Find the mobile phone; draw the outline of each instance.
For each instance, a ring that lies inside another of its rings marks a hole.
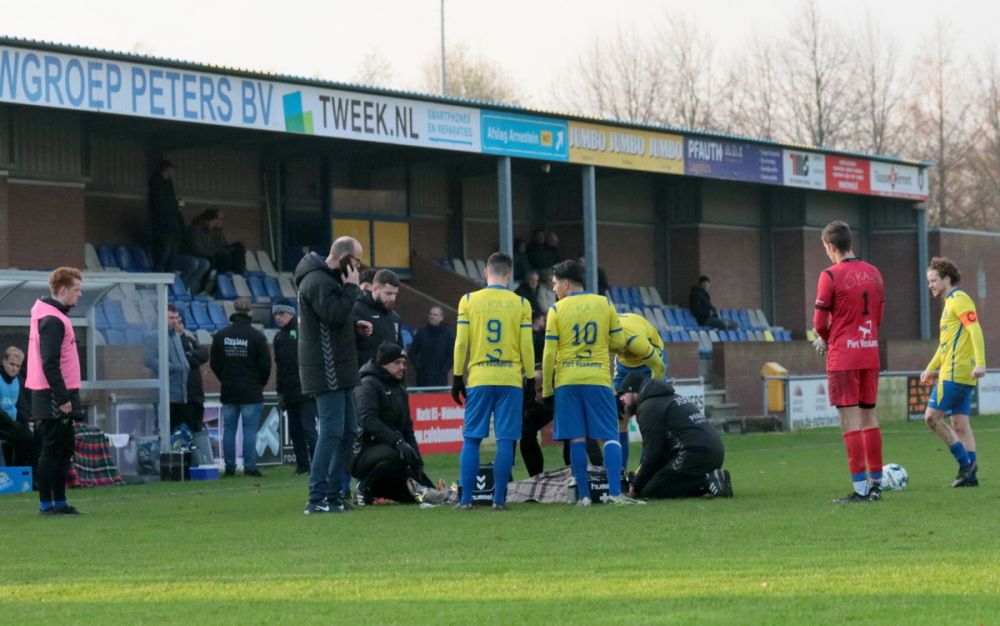
[[[342,275],[346,276],[350,271],[354,269],[351,257],[349,256],[344,256],[340,261],[340,267]]]

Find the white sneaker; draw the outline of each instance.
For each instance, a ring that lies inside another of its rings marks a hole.
[[[616,496],[608,496],[607,503],[621,506],[626,505],[645,505],[646,501],[639,500],[623,494]]]
[[[589,507],[592,505],[592,501],[590,497],[585,497],[580,499],[576,502],[576,506],[581,507]]]

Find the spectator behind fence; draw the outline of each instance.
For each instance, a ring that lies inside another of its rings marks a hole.
[[[171,433],[182,424],[190,425],[187,390],[189,373],[191,368],[183,346],[178,328],[181,317],[175,305],[167,304],[167,346],[169,383],[168,391]],[[159,333],[153,333],[147,341],[143,364],[155,373],[159,373]]]
[[[513,275],[514,280],[520,283],[524,281],[529,273],[533,268],[527,254],[527,242],[521,238],[514,239],[514,249],[513,260],[514,264]]]
[[[417,387],[431,387],[446,386],[448,382],[448,373],[452,367],[455,336],[453,331],[444,321],[443,309],[439,306],[432,306],[429,310],[427,324],[417,332],[408,352],[410,362],[415,365],[417,372]]]
[[[228,243],[223,231],[223,212],[217,209],[207,209],[192,220],[188,235],[189,247],[191,254],[208,260],[212,268],[219,272],[232,272],[241,274],[246,271],[245,247],[241,242]]]
[[[201,366],[208,362],[210,354],[209,349],[201,345],[193,335],[185,330],[185,320],[181,314],[176,327],[190,368],[187,379],[187,422],[194,433],[198,433],[203,429],[204,407],[205,396]]]
[[[28,397],[19,376],[24,360],[24,353],[19,348],[13,346],[6,348],[0,368],[0,442],[7,441],[13,449],[13,465],[31,465],[31,452],[33,436],[29,426],[30,407]],[[2,448],[0,446],[0,467],[6,463]]]
[[[397,502],[410,503],[421,501],[437,504],[443,501],[442,494],[436,491],[423,469],[424,463],[415,437],[405,384],[406,358],[399,345],[387,342],[380,345],[374,358],[361,367],[361,384],[353,390],[359,421],[359,437],[356,445],[352,473],[358,480],[356,504],[362,506],[372,504],[376,498],[386,498]]]
[[[709,293],[710,279],[704,275],[699,278],[698,284],[691,288],[689,296],[689,308],[699,325],[725,330],[734,330],[739,328],[739,324],[734,321],[722,319],[713,305]]]
[[[605,271],[602,267],[598,266],[597,271],[597,284],[595,293],[605,296],[607,295],[609,284],[607,275]],[[578,256],[578,262],[586,271],[586,256],[582,254]],[[588,289],[592,289],[592,285],[587,285]]]
[[[282,301],[272,306],[272,311],[276,324],[280,329],[274,338],[273,343],[276,372],[276,388],[281,405],[287,414],[289,433],[296,458],[296,475],[309,474],[317,440],[316,425],[316,411],[314,398],[303,396],[299,373],[298,342],[298,322],[293,304]]]
[[[358,241],[350,237],[339,237],[333,244],[326,259],[314,253],[306,254],[296,267],[295,278],[299,300],[299,371],[303,394],[315,396],[318,425],[317,443],[311,469],[308,500],[303,513],[308,514],[341,513],[350,510],[341,489],[342,478],[357,432],[357,418],[352,392],[359,380],[355,327],[351,309],[359,295],[359,270],[363,248]]]
[[[235,313],[230,317],[231,324],[215,334],[210,356],[210,367],[220,381],[223,423],[223,452],[226,476],[235,476],[236,462],[235,440],[237,428],[242,418],[243,438],[243,463],[245,476],[261,477],[256,464],[256,443],[258,427],[263,408],[263,389],[271,374],[271,356],[267,341],[263,334],[253,327],[250,314],[251,304],[248,298],[238,298],[234,304]]]
[[[49,283],[51,296],[38,299],[32,308],[29,330],[26,388],[31,390],[32,414],[41,433],[38,466],[39,510],[42,515],[79,515],[78,510],[67,502],[65,491],[67,475],[74,452],[75,438],[73,421],[84,417],[80,394],[81,382],[81,370],[74,328],[68,316],[69,311],[77,304],[81,296],[82,273],[77,268],[61,267],[51,273]]]
[[[356,339],[358,362],[363,364],[375,357],[379,345],[384,342],[391,342],[403,346],[401,319],[394,309],[401,283],[395,273],[387,269],[382,269],[375,274],[370,293],[364,292],[357,298],[352,311],[355,322],[359,326]],[[370,333],[366,330],[370,325]]]
[[[540,284],[540,279],[538,271],[534,270],[529,270],[515,292],[527,301],[531,307],[533,315],[537,313],[544,313],[544,309],[542,309],[538,299]]]

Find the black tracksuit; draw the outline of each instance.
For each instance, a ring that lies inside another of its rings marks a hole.
[[[303,395],[299,375],[298,350],[298,320],[293,317],[275,336],[273,343],[276,372],[276,389],[288,417],[289,434],[293,444],[298,472],[303,473],[310,471],[310,460],[314,452],[317,438],[315,401]]]
[[[534,476],[544,471],[544,457],[538,437],[541,430],[553,420],[553,410],[544,404],[535,402],[533,398],[525,398],[524,407],[521,438],[519,442],[522,458],[529,476]],[[587,439],[587,451],[588,459],[591,465],[603,466],[603,455],[600,444],[595,440]],[[563,443],[563,458],[566,466],[570,465],[570,441],[566,439]]]
[[[676,394],[671,384],[662,381],[650,380],[643,384],[639,394],[639,403],[637,419],[643,442],[642,463],[632,484],[636,495],[643,498],[674,498],[700,496],[708,492],[706,474],[722,467],[724,459],[724,447],[720,437],[706,419],[702,410],[682,396]]]
[[[443,322],[435,326],[429,324],[418,331],[408,351],[408,357],[417,369],[417,387],[425,387],[446,386],[448,382],[448,374],[452,368],[455,336],[451,329]]]
[[[403,382],[391,376],[385,368],[370,361],[361,368],[361,384],[353,391],[359,419],[359,433],[355,445],[355,458],[351,473],[363,483],[372,496],[386,498],[399,502],[414,502],[406,486],[406,478],[412,478],[429,487],[434,487],[422,469],[423,461],[415,466],[408,466],[401,457],[394,445],[401,440],[407,443],[420,453],[410,416],[407,390]]]
[[[220,380],[221,388],[221,403],[226,404],[259,404],[263,402],[263,387],[267,384],[271,371],[271,357],[266,338],[262,333],[252,327],[250,315],[237,313],[230,317],[232,324],[214,335],[210,356],[210,365],[212,370]]]
[[[379,302],[375,300],[371,292],[363,291],[353,306],[352,313],[355,322],[360,321],[366,321],[372,323],[372,332],[370,336],[357,335],[356,339],[358,363],[362,366],[375,357],[379,345],[384,342],[391,342],[404,347],[401,329],[401,321],[399,315],[395,312],[387,309]]]
[[[193,337],[183,332],[179,337],[190,366],[187,382],[188,423],[194,433],[203,429],[204,405],[205,398],[201,366],[209,361],[209,349],[203,346]]]

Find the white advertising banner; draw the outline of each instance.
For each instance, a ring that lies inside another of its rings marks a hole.
[[[785,185],[815,189],[826,190],[826,160],[824,155],[817,153],[784,149],[783,154],[783,181]]]
[[[253,78],[5,46],[0,46],[0,102],[50,107],[95,113],[105,113],[242,128],[314,135],[443,149],[480,152],[479,109]]]
[[[925,169],[914,166],[870,161],[870,190],[872,195],[876,195],[923,200],[927,198],[929,193],[926,173]]]
[[[793,430],[835,426],[839,425],[838,415],[835,407],[830,405],[826,377],[821,377],[789,380],[789,402],[788,407],[789,429]]]
[[[979,414],[983,415],[1000,413],[1000,372],[989,371],[987,376],[978,381]]]

